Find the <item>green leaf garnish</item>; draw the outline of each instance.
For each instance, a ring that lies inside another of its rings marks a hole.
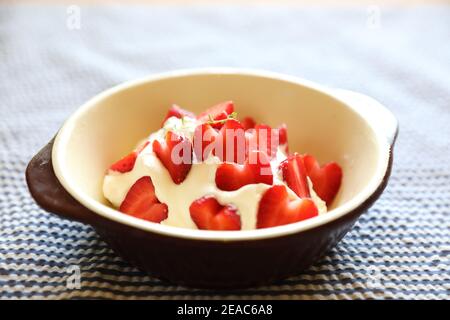
[[[208,114],[209,121],[206,123],[211,124],[222,124],[231,119],[237,119],[237,112],[233,112],[227,116],[227,118],[219,120],[214,120],[210,114]]]

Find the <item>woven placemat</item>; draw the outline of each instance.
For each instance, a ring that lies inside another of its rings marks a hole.
[[[386,8],[382,7],[348,7],[337,9],[281,7],[204,7],[174,6],[120,7],[0,6],[0,298],[328,298],[332,299],[377,298],[450,299],[450,106],[450,12],[449,7]],[[300,275],[268,286],[236,291],[211,291],[190,289],[165,283],[145,275],[115,255],[90,227],[60,219],[38,208],[28,193],[24,179],[24,170],[28,161],[54,134],[62,123],[81,103],[100,91],[120,82],[157,72],[189,67],[202,67],[218,65],[265,69],[292,74],[336,87],[351,89],[373,96],[391,109],[399,119],[401,127],[392,177],[384,194],[368,213],[362,216],[351,232],[324,258]],[[70,279],[78,270],[80,274],[80,287]]]

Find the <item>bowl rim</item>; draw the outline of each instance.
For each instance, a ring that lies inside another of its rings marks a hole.
[[[338,95],[333,94],[333,89],[321,85],[298,77],[274,72],[252,69],[222,67],[206,68],[184,69],[154,74],[134,80],[123,82],[96,95],[80,106],[64,123],[55,138],[51,156],[55,175],[66,191],[80,203],[94,213],[110,220],[146,231],[177,238],[182,238],[198,240],[223,241],[236,241],[266,239],[285,236],[309,230],[327,224],[355,211],[366,204],[367,200],[374,194],[382,183],[389,168],[389,161],[391,156],[391,145],[383,134],[376,131],[376,127],[371,121]],[[371,179],[356,196],[342,205],[329,211],[325,214],[306,220],[286,225],[262,229],[231,231],[214,231],[190,229],[157,224],[130,216],[97,201],[80,191],[66,176],[63,158],[63,151],[78,120],[81,116],[103,99],[120,91],[124,91],[146,83],[173,78],[200,75],[228,75],[260,77],[283,81],[309,88],[341,103],[354,112],[371,127],[379,149],[379,156],[386,159],[378,159],[376,169]]]

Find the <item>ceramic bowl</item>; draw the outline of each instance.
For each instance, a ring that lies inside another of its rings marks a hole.
[[[391,112],[375,100],[359,93],[325,87],[299,78],[261,71],[221,68],[217,69],[185,70],[155,75],[118,85],[96,96],[84,104],[66,121],[53,140],[32,159],[26,171],[27,182],[32,195],[40,206],[63,217],[91,225],[117,254],[156,277],[180,284],[198,287],[216,288],[245,287],[267,283],[299,273],[314,262],[336,244],[349,230],[361,214],[375,202],[387,184],[393,159],[392,151],[398,128],[397,121]],[[199,112],[216,103],[225,100],[233,100],[240,115],[252,116],[260,122],[275,126],[283,122],[287,124],[290,150],[313,154],[321,162],[336,161],[342,166],[344,174],[341,188],[328,213],[305,221],[272,228],[246,231],[211,231],[184,229],[152,223],[126,215],[114,209],[102,195],[102,180],[109,165],[132,149],[138,141],[158,129],[169,106],[174,103],[194,112]]]

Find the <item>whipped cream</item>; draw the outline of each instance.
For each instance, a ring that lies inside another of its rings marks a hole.
[[[172,116],[165,122],[163,127],[148,138],[150,142],[137,157],[134,167],[130,172],[122,173],[110,171],[104,178],[103,189],[104,196],[118,209],[132,186],[139,178],[149,175],[153,183],[158,200],[168,206],[168,218],[160,224],[186,228],[198,229],[190,216],[189,207],[192,202],[207,195],[213,195],[221,205],[231,204],[235,206],[240,217],[242,230],[249,230],[256,229],[256,221],[259,202],[264,192],[272,186],[265,184],[254,184],[246,185],[235,191],[224,191],[217,188],[215,181],[216,168],[221,164],[220,159],[212,155],[203,162],[194,162],[185,180],[179,185],[173,183],[169,173],[152,150],[152,142],[156,139],[163,139],[167,130],[183,134],[191,139],[198,124],[196,119],[185,117],[181,119]],[[285,185],[291,199],[298,199],[297,195],[285,184],[278,169],[279,163],[286,159],[285,146],[279,146],[275,157],[271,162],[271,167],[274,179],[273,185]],[[308,182],[312,200],[315,202],[320,214],[326,213],[327,209],[325,202],[320,199],[313,190],[311,182],[308,177]]]

